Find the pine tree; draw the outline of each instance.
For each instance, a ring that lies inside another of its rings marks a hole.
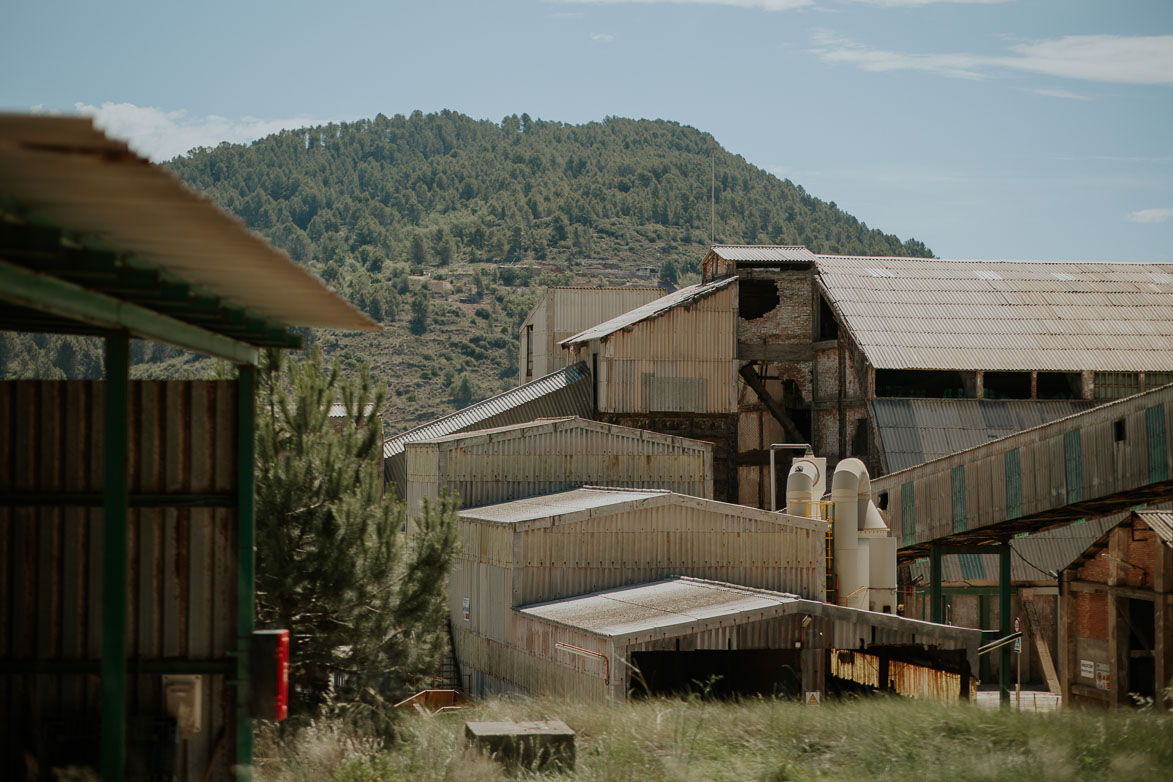
[[[364,366],[356,379],[343,376],[337,366],[326,372],[316,353],[298,361],[267,350],[260,367],[257,427],[257,610],[259,626],[288,628],[291,632],[291,710],[311,713],[334,683],[339,698],[354,699],[373,692],[394,698],[435,669],[443,641],[445,579],[456,548],[455,504],[446,500],[426,512],[409,547],[403,543],[404,505],[381,495],[381,434],[376,414],[387,394]],[[330,405],[340,400],[348,411],[342,423],[329,419]]]

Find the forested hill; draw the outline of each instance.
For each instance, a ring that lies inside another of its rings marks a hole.
[[[692,282],[710,239],[710,169],[715,170],[715,221],[717,242],[803,244],[817,252],[931,256],[924,244],[876,231],[835,207],[721,149],[712,136],[672,122],[612,118],[576,126],[511,115],[498,124],[444,111],[285,131],[250,144],[197,149],[167,164],[190,185],[206,193],[386,325],[383,335],[315,334],[319,346],[349,365],[366,358],[393,389],[387,422],[393,432],[516,383],[516,329],[545,284],[618,285]],[[62,350],[56,341],[0,345],[0,364],[11,374],[52,371]],[[139,348],[140,375],[205,371],[207,366],[165,350]],[[72,365],[86,366],[87,348],[80,342],[63,352]]]

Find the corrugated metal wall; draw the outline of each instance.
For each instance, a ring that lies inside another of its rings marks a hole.
[[[561,341],[663,296],[665,292],[659,288],[598,288],[550,287],[521,326],[522,341],[519,365],[520,381],[526,382],[527,347],[526,340],[532,337],[532,373],[528,379],[540,377],[567,365],[569,353],[560,346]]]
[[[419,513],[422,499],[434,500],[443,489],[457,493],[466,508],[562,491],[586,485],[631,488],[656,488],[712,499],[713,489],[712,444],[579,419],[541,424],[487,434],[471,433],[466,437],[407,444],[406,448],[409,513],[414,517]]]
[[[83,668],[101,657],[102,508],[51,503],[44,495],[89,494],[100,500],[103,484],[103,383],[83,381],[53,382],[0,382],[0,490],[7,498],[0,507],[0,736],[5,754],[24,751],[28,742],[51,742],[55,736],[29,735],[33,726],[57,726],[63,734],[96,739],[100,681],[95,673],[28,673],[29,669]],[[164,660],[229,661],[236,631],[235,386],[232,382],[131,382],[130,491],[134,495],[215,493],[223,496],[230,508],[133,507],[129,515],[130,557],[128,652],[133,664]],[[222,675],[207,675],[204,692],[205,730],[180,742],[181,779],[202,779],[218,738],[224,736],[213,776],[227,779],[233,755],[233,692]],[[133,675],[128,678],[129,715],[162,716],[161,675]]]
[[[872,493],[888,492],[888,518],[903,520],[901,546],[921,543],[953,534],[957,530],[971,530],[996,524],[1005,520],[1061,508],[1073,502],[1086,501],[1136,489],[1167,479],[1173,446],[1172,431],[1163,425],[1173,414],[1173,387],[1166,387],[1112,403],[910,469],[873,479]],[[965,514],[954,523],[952,469],[964,465]],[[1011,451],[1017,451],[1017,457],[1006,458]],[[1007,463],[1012,467],[1007,481]]]
[[[610,335],[602,343],[599,359],[598,408],[600,412],[620,413],[676,412],[699,413],[737,413],[737,372],[736,357],[737,297],[736,285],[730,285],[692,303],[690,307],[678,307],[656,317]],[[580,346],[580,358],[586,358],[591,345]]]

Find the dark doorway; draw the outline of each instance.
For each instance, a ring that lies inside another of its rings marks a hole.
[[[1128,634],[1128,674],[1127,679],[1128,693],[1142,697],[1151,699],[1156,697],[1155,676],[1155,623],[1154,602],[1146,600],[1127,598]]]
[[[699,650],[695,651],[659,651],[637,652],[632,655],[632,665],[639,671],[631,673],[629,694],[633,697],[698,694],[706,697],[723,698],[760,695],[764,696],[797,697],[801,689],[801,675],[799,652],[792,650]]]

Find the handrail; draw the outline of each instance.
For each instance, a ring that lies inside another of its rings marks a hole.
[[[986,644],[978,648],[978,655],[986,654],[1021,638],[1023,634],[1020,630],[1009,635]]]
[[[554,647],[579,656],[589,656],[603,659],[604,666],[605,685],[610,685],[610,671],[609,658],[604,654],[561,642],[556,642]]]

